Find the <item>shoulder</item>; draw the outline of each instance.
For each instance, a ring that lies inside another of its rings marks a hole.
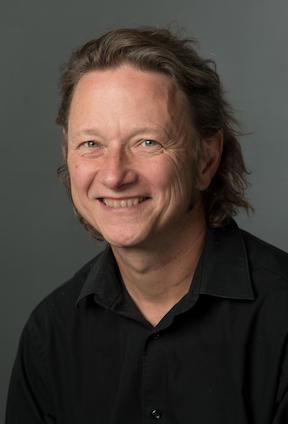
[[[251,282],[256,299],[256,304],[257,310],[264,312],[268,322],[277,321],[277,327],[281,328],[284,326],[287,332],[288,308],[288,254],[280,249],[264,241],[245,231],[241,230],[242,239],[245,245],[250,273]]]
[[[279,281],[283,281],[284,287],[288,287],[288,254],[282,250],[262,240],[248,232],[243,230],[240,230],[246,249],[249,263],[252,273],[261,272],[264,274],[269,275],[275,279]]]
[[[54,290],[41,301],[32,311],[24,329],[24,333],[36,333],[46,335],[52,330],[56,328],[58,333],[62,332],[64,333],[70,330],[75,324],[75,322],[78,318],[77,300],[81,292],[82,288],[91,272],[92,268],[95,268],[103,252],[101,252],[78,270],[71,278]]]

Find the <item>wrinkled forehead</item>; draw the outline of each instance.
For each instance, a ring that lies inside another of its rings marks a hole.
[[[118,122],[126,126],[151,124],[162,125],[171,131],[177,127],[192,124],[192,115],[187,97],[172,78],[162,73],[141,70],[130,65],[122,65],[116,68],[101,70],[95,70],[88,72],[82,76],[75,87],[70,107],[68,119],[68,132],[79,131],[83,126],[100,125],[111,125]]]

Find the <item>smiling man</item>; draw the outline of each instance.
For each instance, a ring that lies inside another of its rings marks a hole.
[[[213,64],[197,55],[193,42],[178,38],[168,31],[153,29],[118,29],[88,43],[73,53],[61,78],[62,96],[58,117],[64,136],[65,164],[60,170],[80,220],[90,232],[108,242],[106,249],[76,273],[74,277],[46,298],[33,312],[23,332],[11,380],[7,412],[7,423],[64,423],[135,424],[155,422],[172,423],[283,424],[288,422],[288,267],[286,254],[239,229],[232,218],[240,207],[250,209],[244,195],[246,171],[237,137],[236,125]]]

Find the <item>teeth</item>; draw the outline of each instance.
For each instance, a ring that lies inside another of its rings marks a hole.
[[[118,200],[105,198],[102,199],[104,204],[109,207],[112,208],[125,208],[134,206],[142,202],[143,202],[144,198],[142,196],[141,198],[125,199]]]

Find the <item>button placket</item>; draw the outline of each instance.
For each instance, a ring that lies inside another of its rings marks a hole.
[[[156,409],[154,409],[151,411],[151,415],[154,420],[160,420],[162,415],[160,410]]]
[[[154,341],[155,340],[158,340],[160,338],[160,334],[158,331],[157,333],[153,333],[152,337]]]
[[[143,423],[148,424],[157,420],[163,422],[163,390],[165,377],[168,372],[163,370],[163,365],[165,369],[165,360],[163,363],[163,347],[161,342],[160,345],[158,340],[162,337],[161,332],[154,329],[147,338],[145,348],[145,354],[143,357],[143,407],[146,411],[145,415],[146,417]]]

